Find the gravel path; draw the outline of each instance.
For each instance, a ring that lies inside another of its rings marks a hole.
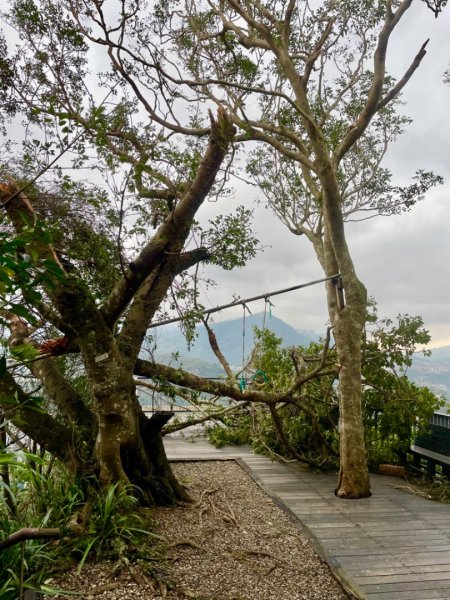
[[[162,508],[151,511],[158,533],[168,540],[166,560],[155,563],[156,572],[161,574],[159,581],[148,579],[137,566],[127,565],[114,569],[110,563],[86,565],[78,577],[73,569],[62,578],[54,579],[51,583],[83,594],[77,598],[107,600],[183,600],[187,599],[206,600],[344,600],[349,598],[332,575],[327,565],[318,557],[309,541],[301,533],[299,528],[249,477],[234,461],[183,463],[172,465],[178,477],[186,485],[195,502],[192,506],[173,509]],[[67,596],[53,597],[60,600]]]

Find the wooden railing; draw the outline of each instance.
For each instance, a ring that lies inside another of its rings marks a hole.
[[[431,478],[435,476],[437,471],[437,465],[444,476],[450,477],[450,415],[445,413],[436,412],[430,420],[429,431],[416,437],[410,451],[413,457],[413,468],[420,471],[424,471]]]

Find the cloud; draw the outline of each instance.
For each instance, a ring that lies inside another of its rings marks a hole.
[[[347,225],[348,240],[358,274],[378,303],[380,316],[394,317],[399,313],[420,314],[432,335],[434,346],[450,344],[450,147],[450,85],[443,85],[442,76],[450,61],[450,10],[436,20],[421,5],[402,26],[390,49],[390,62],[399,77],[426,37],[430,37],[429,50],[422,64],[407,86],[403,97],[405,101],[404,112],[413,118],[413,122],[395,144],[390,147],[385,164],[392,169],[394,181],[406,183],[418,169],[432,170],[445,178],[444,185],[429,192],[425,201],[401,216],[382,218]],[[293,235],[260,205],[256,210],[255,227],[263,244],[270,246],[244,269],[229,273],[213,273],[221,285],[209,294],[212,303],[219,304],[229,301],[233,292],[244,297],[275,290],[322,277],[322,271],[307,240]],[[276,297],[274,313],[297,328],[322,330],[327,319],[323,284]],[[256,196],[256,191],[238,187],[235,200],[250,203]],[[237,315],[223,313],[222,319]]]

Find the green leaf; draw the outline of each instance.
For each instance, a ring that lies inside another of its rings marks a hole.
[[[37,322],[35,318],[26,308],[21,305],[15,304],[12,303],[10,306],[10,310],[16,315],[25,319],[31,323],[33,324]]]
[[[27,361],[31,360],[35,358],[39,355],[39,350],[33,346],[29,344],[20,344],[11,348],[11,353],[13,357],[17,360],[23,361]]]

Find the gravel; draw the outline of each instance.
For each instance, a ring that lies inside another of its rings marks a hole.
[[[150,578],[138,564],[131,564],[126,559],[118,564],[103,562],[85,565],[80,575],[76,575],[76,568],[62,576],[55,578],[48,584],[80,593],[77,597],[88,600],[183,600],[187,599],[207,600],[344,600],[349,598],[298,526],[272,501],[234,461],[213,461],[173,464],[174,472],[187,488],[194,500],[194,504],[176,508],[159,508],[151,511],[154,530],[167,540],[166,555],[163,560],[152,562],[154,576]],[[53,598],[60,600],[68,597],[60,595]]]

